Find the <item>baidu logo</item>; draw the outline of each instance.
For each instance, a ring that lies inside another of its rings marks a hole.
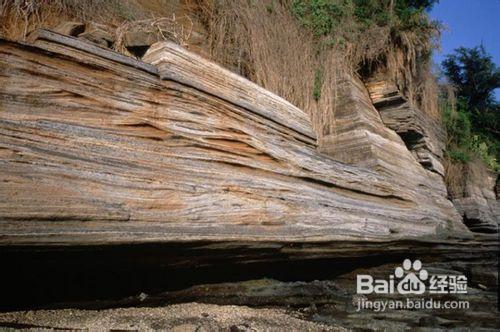
[[[467,294],[467,277],[464,275],[430,274],[428,270],[423,268],[421,261],[417,259],[413,261],[409,259],[405,259],[401,266],[397,266],[394,270],[394,272],[384,279],[379,279],[367,274],[357,275],[357,295],[353,299],[353,304],[357,306],[356,310],[367,309],[377,311],[393,310],[438,309],[444,308],[459,309],[465,309],[469,308],[469,302],[460,300],[447,300],[435,299],[431,297],[425,297],[428,293],[429,295],[438,294]],[[388,297],[382,296],[380,299],[364,296],[370,294],[397,294],[404,295],[404,299],[401,297]]]
[[[424,281],[428,279],[428,274],[426,270],[422,269],[422,264],[420,260],[416,260],[412,263],[410,259],[405,259],[403,263],[403,267],[397,267],[395,270],[395,278],[403,278],[397,285],[397,289],[398,293],[403,294],[422,294],[425,292],[426,288]]]
[[[369,275],[357,275],[357,294],[390,294],[397,293],[405,295],[420,295],[426,292],[438,294],[453,293],[466,293],[467,289],[467,278],[462,275],[429,275],[428,271],[423,269],[421,261],[417,259],[412,262],[410,259],[404,259],[402,266],[397,267],[392,275],[391,273],[388,279],[376,279]]]

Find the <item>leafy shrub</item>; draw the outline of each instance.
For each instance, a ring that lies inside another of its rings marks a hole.
[[[435,23],[428,20],[424,12],[432,7],[436,0],[398,0],[394,1],[386,0],[293,0],[291,8],[294,15],[304,26],[311,29],[317,37],[328,34],[332,31],[332,27],[341,23],[344,18],[350,16],[351,8],[354,19],[362,30],[375,26],[390,26],[394,29],[398,29],[427,32],[429,28],[433,29]]]
[[[442,117],[443,123],[447,132],[448,136],[448,146],[452,146],[467,147],[470,140],[471,134],[471,125],[470,114],[463,109],[464,104],[459,101],[457,104],[457,109],[455,110],[450,106],[445,106]]]
[[[470,156],[467,152],[459,150],[449,150],[448,152],[447,150],[447,155],[453,160],[458,162],[465,163],[469,162],[471,160]]]
[[[442,120],[448,136],[447,145],[447,155],[454,161],[464,163],[470,162],[473,158],[477,158],[481,160],[493,171],[500,173],[500,164],[497,159],[500,149],[500,144],[498,140],[484,132],[479,131],[472,126],[471,118],[471,114],[467,109],[467,103],[460,97],[456,104],[456,109],[447,104],[443,108]]]
[[[495,143],[491,142],[486,138],[479,135],[472,135],[470,143],[470,150],[476,155],[491,169],[498,173],[500,172],[500,165],[498,162],[493,150],[495,149]]]
[[[437,99],[435,89],[432,95],[413,90],[426,86],[426,76],[424,72],[429,70],[428,65],[434,38],[438,33],[439,26],[429,19],[425,11],[431,7],[435,0],[292,0],[290,4],[290,10],[301,26],[309,30],[316,39],[320,53],[326,49],[333,48],[337,50],[339,54],[343,54],[352,71],[356,71],[363,76],[368,77],[376,71],[384,68],[407,96],[417,103],[421,102],[427,106],[421,108],[435,118],[439,115],[436,107],[429,106],[427,101]],[[317,57],[321,59],[322,55],[318,53]],[[317,96],[316,90],[312,95]]]
[[[323,70],[321,69],[317,69],[315,73],[314,83],[313,88],[313,94],[314,100],[319,101],[319,100],[321,96],[321,90],[323,83]]]
[[[297,19],[306,27],[312,30],[316,37],[326,35],[330,33],[334,24],[338,24],[345,14],[346,8],[345,8],[347,1],[317,0],[293,0],[291,8],[292,12]]]
[[[369,0],[354,0],[355,8],[354,13],[356,18],[363,26],[365,28],[369,27],[375,24],[381,26],[389,24],[391,18],[387,10],[384,9],[379,2],[378,5],[375,1]]]

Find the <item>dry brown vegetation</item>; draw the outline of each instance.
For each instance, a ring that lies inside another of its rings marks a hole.
[[[192,7],[199,15],[204,22],[209,32],[211,54],[213,59],[262,86],[278,94],[310,114],[319,136],[327,134],[333,130],[331,118],[335,113],[335,106],[337,99],[337,86],[347,73],[356,75],[368,67],[371,76],[378,70],[391,77],[411,101],[432,117],[439,118],[437,103],[437,91],[435,77],[431,74],[429,63],[421,61],[420,55],[432,47],[430,39],[409,31],[402,31],[398,36],[397,42],[391,39],[391,32],[389,27],[374,26],[362,31],[354,18],[354,8],[347,7],[341,19],[341,23],[334,26],[330,36],[316,36],[309,30],[304,28],[292,14],[290,1],[270,1],[223,0],[214,2],[210,0],[191,0]]]
[[[343,72],[349,69],[344,61],[345,57],[332,48],[324,52],[320,52],[311,32],[301,27],[285,4],[274,2],[272,11],[263,2],[256,6],[254,2],[242,0],[223,0],[216,3],[209,0],[192,2],[205,22],[210,35],[210,49],[212,58],[227,67],[281,96],[311,115],[317,131],[321,134],[327,134],[330,130],[330,118],[334,113],[336,97],[336,85]],[[316,88],[320,97],[316,101],[313,92]]]
[[[452,198],[459,198],[464,196],[466,184],[467,183],[468,171],[469,168],[467,163],[455,162],[449,158],[445,158],[443,165],[444,165],[445,169],[445,181],[449,196]]]
[[[83,22],[93,22],[102,24],[108,27],[110,32],[114,33],[116,42],[113,46],[117,51],[130,55],[123,45],[123,36],[125,32],[133,29],[157,34],[162,39],[168,39],[183,44],[189,39],[192,23],[188,15],[176,15],[177,6],[173,0],[149,0],[145,1],[137,0],[0,0],[0,33],[6,38],[16,40],[24,40],[29,33],[38,28],[53,28],[63,21],[72,20]]]
[[[455,198],[468,197],[472,194],[468,192],[467,184],[474,184],[481,188],[484,179],[491,175],[491,171],[487,167],[484,162],[477,158],[466,163],[464,162],[458,162],[449,158],[445,158],[444,167],[445,165],[445,181],[448,191],[449,196],[454,199]]]
[[[127,20],[137,19],[140,13],[135,6],[136,4],[130,1],[110,0],[89,0],[85,1],[71,0],[0,0],[0,16],[2,23],[0,27],[2,34],[9,39],[23,40],[30,31],[42,27],[47,28],[54,27],[62,21],[67,20],[74,19],[82,21],[92,21],[116,26]]]
[[[368,67],[371,76],[378,70],[390,75],[409,98],[431,116],[438,118],[436,84],[428,63],[420,61],[419,55],[433,47],[430,39],[410,31],[400,31],[395,41],[390,27],[374,25],[366,29],[360,29],[359,23],[354,18],[354,6],[348,1],[341,2],[346,6],[339,25],[335,25],[330,36],[319,37],[303,27],[291,11],[289,0],[275,1],[254,0],[187,0],[181,1],[160,0],[0,0],[0,33],[11,39],[23,39],[28,32],[40,27],[53,27],[64,20],[91,21],[108,25],[115,34],[115,50],[128,54],[123,44],[124,32],[133,29],[157,33],[162,39],[170,39],[182,44],[188,40],[192,24],[191,19],[196,16],[203,21],[208,33],[212,59],[281,96],[310,114],[319,137],[331,133],[337,99],[337,87],[347,74],[363,73]],[[175,12],[181,6],[186,10],[181,17]]]
[[[160,40],[171,40],[181,45],[186,46],[191,34],[193,24],[189,18],[185,16],[180,18],[173,15],[170,17],[164,17],[130,21],[126,21],[121,24],[114,30],[115,34],[115,38],[114,49],[119,52],[127,55],[131,55],[125,46],[124,40],[126,32],[132,30],[145,32],[154,34],[158,36]]]

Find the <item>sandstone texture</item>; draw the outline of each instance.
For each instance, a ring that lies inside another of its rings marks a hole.
[[[76,37],[77,36],[85,31],[86,26],[84,23],[78,22],[68,21],[64,21],[57,25],[53,30],[55,32],[65,35],[72,36]]]
[[[0,212],[1,244],[84,244],[198,240],[279,240],[283,241],[324,240],[357,240],[471,237],[450,202],[443,196],[444,188],[425,177],[425,172],[417,167],[402,167],[397,173],[401,176],[339,162],[317,151],[315,136],[307,116],[291,104],[248,81],[172,43],[159,43],[144,56],[153,66],[79,40],[42,30],[34,37],[34,46],[1,41],[2,95],[1,111],[2,149],[2,206]],[[401,156],[405,163],[411,163],[407,157]],[[391,148],[382,142],[382,150]]]
[[[444,177],[443,157],[445,145],[445,134],[441,125],[424,114],[404,97],[393,82],[382,75],[368,81],[366,85],[374,105],[378,110],[385,125],[399,134],[417,161],[425,168]],[[497,233],[500,219],[498,202],[494,190],[496,177],[479,165],[472,165],[464,175],[463,184],[464,190],[460,193],[448,193],[455,207],[462,217],[469,228],[474,232]],[[442,182],[442,180],[435,177],[435,181]]]
[[[406,102],[388,83],[365,83],[347,74],[341,82],[338,105],[326,135],[316,135],[308,115],[282,98],[172,42],[154,43],[140,60],[116,53],[106,44],[40,29],[29,37],[30,45],[0,39],[0,260],[6,271],[0,310],[32,310],[0,313],[0,326],[17,328],[164,329],[183,331],[246,331],[277,330],[324,331],[350,329],[497,328],[498,240],[496,232],[499,208],[492,191],[482,189],[495,185],[490,178],[471,178],[467,191],[450,202],[442,177],[443,133]],[[358,312],[354,309],[356,273],[384,277],[406,258],[421,258],[430,272],[468,275],[470,291],[465,299],[473,305],[470,311],[424,311]],[[469,200],[484,200],[489,212],[474,212],[467,206]]]
[[[463,181],[463,192],[452,193],[452,201],[459,213],[463,216],[465,224],[474,232],[493,233],[498,233],[498,229],[500,221],[500,204],[496,197],[494,189],[496,182],[496,176],[483,165],[479,164],[470,164],[467,168]]]
[[[374,106],[368,90],[360,80],[346,75],[343,81],[339,82],[338,99],[335,112],[331,117],[333,121],[330,127],[330,133],[319,142],[319,151],[330,156],[336,160],[374,170],[390,178],[395,179],[401,184],[405,183],[409,188],[427,188],[437,202],[447,196],[445,184],[441,175],[429,171],[421,166],[413,153],[409,150],[404,141],[393,128],[385,123],[384,119]]]
[[[445,133],[442,127],[438,122],[425,115],[420,109],[412,105],[402,94],[391,80],[385,78],[380,79],[371,79],[366,85],[374,105],[380,113],[383,123],[389,128],[393,130],[399,135],[418,162],[425,168],[444,177],[444,168],[442,164],[442,160],[445,146]]]

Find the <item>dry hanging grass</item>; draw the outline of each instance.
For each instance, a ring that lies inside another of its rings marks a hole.
[[[419,55],[427,51],[431,46],[429,38],[409,31],[401,31],[394,37],[389,26],[379,26],[361,27],[354,17],[354,1],[332,0],[345,8],[339,23],[333,26],[329,36],[318,37],[302,26],[292,13],[290,0],[271,1],[257,0],[186,0],[182,1],[160,0],[0,0],[0,31],[6,38],[23,39],[28,32],[40,27],[52,28],[64,20],[90,21],[107,25],[116,35],[114,48],[118,51],[130,55],[123,45],[124,32],[131,30],[154,33],[161,39],[169,39],[181,44],[186,44],[193,25],[190,19],[195,12],[203,20],[208,31],[212,59],[281,96],[305,111],[312,117],[313,124],[320,137],[331,133],[337,98],[337,85],[347,74],[354,74],[364,67],[378,68],[388,73],[410,100],[432,117],[438,118],[436,84],[427,64],[419,61]],[[184,15],[174,15],[179,6],[187,9]],[[388,2],[387,13],[392,11],[392,2]]]
[[[436,77],[432,72],[430,60],[425,56],[431,49],[436,48],[439,37],[438,29],[430,29],[423,34],[402,29],[396,25],[392,29],[388,27],[374,27],[352,38],[356,50],[351,58],[352,64],[370,64],[371,68],[376,67],[377,72],[382,72],[395,82],[400,90],[414,106],[419,108],[430,117],[434,119],[440,119],[440,113],[438,107],[438,89]],[[389,6],[386,11],[393,12]],[[393,31],[397,31],[396,35]]]
[[[422,71],[422,75],[421,79],[417,81],[417,85],[416,90],[414,93],[417,105],[422,111],[430,117],[436,120],[441,120],[441,114],[439,108],[439,89],[436,76],[432,73],[430,69]]]
[[[116,31],[117,44],[115,48],[123,52],[128,53],[122,44],[124,32],[130,29],[155,33],[162,39],[169,39],[183,44],[189,37],[192,23],[187,15],[175,16],[175,10],[180,6],[176,1],[168,0],[0,0],[0,32],[4,37],[14,40],[24,40],[28,33],[38,28],[53,28],[63,21],[68,20],[74,20],[82,22],[94,22],[106,25],[112,31]]]
[[[320,137],[332,131],[331,125],[335,107],[337,83],[348,66],[342,61],[345,57],[332,48],[319,52],[318,46],[312,34],[301,26],[293,16],[287,4],[283,2],[250,1],[242,0],[222,0],[215,3],[209,0],[192,1],[192,7],[200,14],[209,30],[211,57],[216,61],[286,99],[309,114]]]
[[[141,16],[142,12],[136,3],[132,1],[110,0],[88,0],[84,1],[74,0],[0,0],[0,30],[4,37],[15,40],[23,40],[29,32],[39,28],[50,28],[58,25],[61,21],[68,20],[78,20],[83,22],[92,21],[112,26],[117,25],[125,21],[131,21],[137,19]]]
[[[132,30],[144,32],[156,35],[159,40],[170,40],[175,42],[182,46],[186,46],[191,34],[193,28],[193,24],[191,20],[188,16],[177,17],[173,14],[172,17],[165,17],[150,19],[130,21],[125,22],[118,27],[115,31],[115,40],[114,49],[122,54],[131,55],[126,48],[124,43],[125,33]]]
[[[199,13],[209,32],[212,59],[283,97],[311,115],[316,130],[320,137],[333,131],[332,125],[337,95],[337,84],[345,77],[345,73],[354,74],[366,67],[382,71],[392,79],[413,104],[435,119],[439,118],[436,80],[430,71],[430,66],[422,57],[433,45],[430,37],[434,31],[422,34],[401,30],[395,37],[393,31],[395,27],[374,25],[367,28],[356,21],[354,1],[332,1],[343,8],[343,14],[328,36],[314,36],[312,32],[302,26],[291,11],[291,1],[235,0],[191,0],[192,8]],[[393,3],[388,1],[387,13],[393,12]]]
[[[468,171],[468,164],[460,162],[456,162],[449,158],[445,158],[443,164],[445,171],[445,183],[448,190],[448,194],[452,199],[457,198],[463,197],[465,193]]]

